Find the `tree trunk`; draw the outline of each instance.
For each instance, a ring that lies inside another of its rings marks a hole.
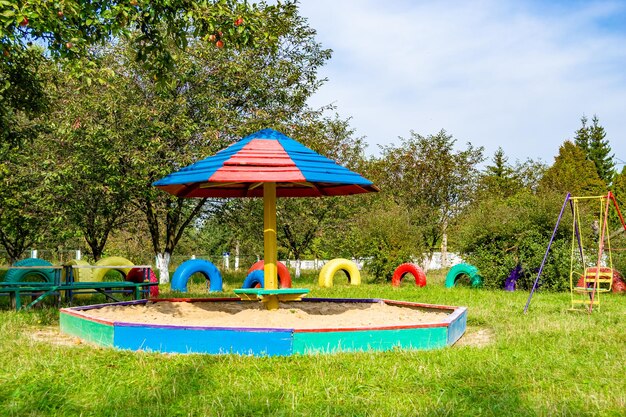
[[[301,260],[298,258],[296,258],[295,261],[295,272],[294,276],[296,279],[300,278],[301,272]]]
[[[447,268],[448,266],[447,251],[447,234],[445,231],[442,236],[441,253],[441,268]]]
[[[433,255],[431,250],[423,255],[422,268],[425,274],[428,272],[432,259]]]
[[[235,251],[235,270],[237,271],[239,270],[240,258],[240,250],[239,241],[236,242]]]
[[[166,252],[161,252],[156,254],[156,267],[159,272],[159,284],[168,284],[170,280],[169,279],[169,267],[171,256],[170,252],[164,251]]]

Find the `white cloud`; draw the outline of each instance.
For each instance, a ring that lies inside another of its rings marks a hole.
[[[624,114],[626,102],[626,32],[610,27],[611,17],[626,15],[626,6],[620,2],[551,3],[548,9],[543,2],[486,0],[477,2],[447,1],[302,0],[300,8],[302,16],[308,17],[322,44],[335,50],[332,60],[321,72],[330,80],[310,102],[315,106],[335,102],[342,116],[351,116],[359,134],[367,136],[371,152],[377,152],[376,144],[397,143],[397,136],[408,136],[410,129],[422,134],[434,133],[444,128],[462,143],[469,141],[486,149],[488,156],[500,145],[512,159],[539,158],[551,162],[561,143],[580,126],[580,116],[597,114],[606,130],[616,156],[626,160],[626,118]]]

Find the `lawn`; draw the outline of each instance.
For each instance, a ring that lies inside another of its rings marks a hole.
[[[465,287],[445,289],[442,275],[428,274],[428,286],[420,289],[406,282],[399,288],[378,284],[365,284],[352,288],[336,277],[334,289],[320,289],[313,276],[295,282],[294,286],[310,287],[314,297],[377,297],[431,303],[468,306],[468,332],[455,346],[436,351],[400,351],[283,357],[266,357],[182,355],[119,351],[95,347],[58,335],[58,312],[52,308],[16,313],[4,307],[0,312],[0,416],[234,416],[273,415],[335,416],[492,415],[624,416],[626,412],[626,295],[611,295],[603,298],[603,306],[591,315],[569,311],[569,294],[537,293],[526,316],[522,312],[528,293],[478,290]],[[239,277],[225,277],[226,296],[244,280]],[[189,286],[196,296],[206,296],[204,284],[199,283]]]

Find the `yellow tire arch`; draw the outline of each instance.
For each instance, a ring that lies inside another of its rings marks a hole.
[[[338,258],[330,261],[323,266],[319,275],[319,285],[322,287],[333,287],[333,277],[338,271],[343,270],[348,276],[349,281],[351,285],[360,285],[361,281],[360,271],[358,269],[357,265],[352,261],[342,258]]]
[[[89,282],[93,281],[93,274],[94,270],[90,268],[74,268],[73,271],[74,282]],[[89,262],[82,260],[78,260],[74,259],[64,264],[67,266],[90,266]],[[66,281],[68,279],[63,275],[63,281]]]
[[[105,275],[111,270],[116,270],[122,273],[125,277],[135,264],[126,258],[113,256],[114,257],[109,257],[100,259],[99,261],[95,263],[95,266],[119,266],[121,267],[128,266],[128,268],[94,268],[92,275],[92,280],[98,282],[102,281]]]

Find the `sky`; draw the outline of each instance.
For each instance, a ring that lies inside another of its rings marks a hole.
[[[412,0],[300,0],[300,13],[317,32],[317,39],[325,47],[333,50],[333,57],[318,74],[328,80],[308,102],[315,108],[332,103],[341,117],[349,117],[357,135],[366,137],[368,154],[379,154],[379,145],[400,144],[400,137],[409,137],[411,131],[427,136],[443,129],[457,140],[457,148],[462,150],[467,142],[484,147],[488,159],[501,146],[512,163],[530,158],[552,164],[562,142],[574,136],[584,114],[590,119],[596,114],[606,133],[620,170],[626,160],[626,1],[576,1],[486,0],[482,1]]]

